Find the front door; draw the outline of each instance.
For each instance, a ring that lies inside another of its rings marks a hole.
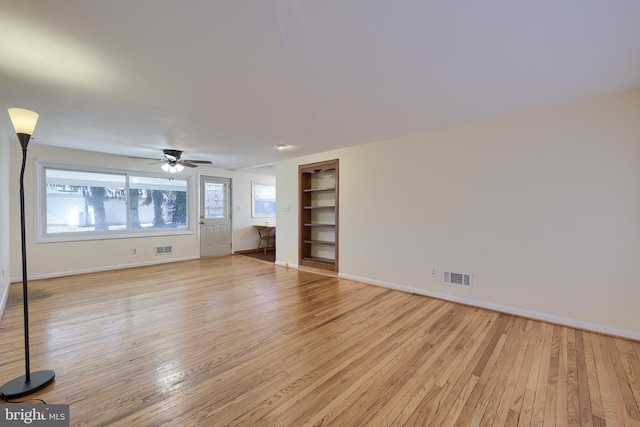
[[[230,195],[230,189],[231,183],[230,178],[225,178],[205,176],[200,176],[200,183],[200,257],[222,256],[231,254],[231,223],[230,208],[231,204]]]

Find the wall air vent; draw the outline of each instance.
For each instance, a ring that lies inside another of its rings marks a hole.
[[[156,248],[156,255],[160,255],[171,254],[172,252],[172,246],[159,246],[157,247]]]
[[[459,286],[469,288],[471,288],[471,273],[465,273],[449,271],[445,270],[443,273],[443,283],[448,285]]]

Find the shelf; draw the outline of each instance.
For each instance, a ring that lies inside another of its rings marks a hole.
[[[335,242],[333,241],[319,240],[304,240],[304,243],[311,244],[318,244],[331,245],[335,245]]]
[[[304,209],[335,209],[335,206],[304,206]]]
[[[314,257],[303,257],[302,259],[305,261],[309,261],[319,263],[326,264],[335,265],[335,260],[326,258]]]
[[[324,192],[335,191],[335,187],[327,187],[325,188],[311,188],[303,189],[303,192],[307,193],[310,192]]]
[[[339,263],[338,259],[339,243],[338,226],[339,220],[339,203],[338,199],[339,189],[339,159],[332,159],[298,166],[299,193],[298,208],[299,213],[298,234],[298,262],[300,266],[315,268],[338,272]]]

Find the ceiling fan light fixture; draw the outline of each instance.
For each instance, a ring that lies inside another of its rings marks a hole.
[[[184,170],[184,166],[180,164],[165,163],[161,165],[161,168],[166,172],[172,173],[181,172]]]

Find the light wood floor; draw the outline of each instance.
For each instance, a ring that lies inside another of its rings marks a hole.
[[[71,425],[102,426],[212,426],[235,425],[276,426],[326,425],[352,426],[525,425],[589,426],[640,425],[640,343],[634,342],[464,306],[338,278],[274,266],[241,255],[30,282],[31,369],[54,369],[56,382],[36,395],[50,403],[70,403]],[[0,331],[0,383],[23,374],[21,286],[13,286]]]

